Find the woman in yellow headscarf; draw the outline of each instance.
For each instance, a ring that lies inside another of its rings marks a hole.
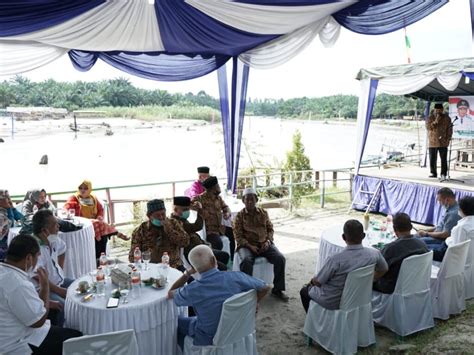
[[[89,180],[85,180],[78,186],[78,192],[70,197],[64,206],[65,210],[74,209],[75,211],[75,215],[89,219],[91,219],[94,227],[95,235],[96,258],[99,258],[102,252],[106,253],[106,248],[107,242],[110,236],[115,235],[124,240],[128,240],[130,238],[119,232],[112,226],[104,222],[104,210],[102,205],[98,199],[92,194],[92,184]]]

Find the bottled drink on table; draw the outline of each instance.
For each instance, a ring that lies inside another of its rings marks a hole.
[[[131,276],[132,292],[132,296],[133,298],[137,298],[140,296],[141,276],[139,271],[135,268],[133,268]]]
[[[108,261],[107,257],[104,252],[102,252],[99,259],[99,264],[102,269],[102,270],[107,277],[109,275],[108,271]]]
[[[364,231],[366,231],[366,233],[369,229],[370,221],[370,217],[368,213],[365,213],[364,216],[364,222],[363,227],[364,225]]]
[[[97,296],[105,296],[105,276],[101,266],[99,266],[98,271],[97,269],[96,280],[97,284],[96,285],[96,290]]]
[[[137,246],[134,251],[134,262],[136,267],[139,268],[140,266],[142,255],[142,254],[139,248]]]
[[[164,252],[161,260],[162,264],[163,272],[164,276],[167,277],[169,269],[169,263],[170,259],[168,253],[166,252]]]

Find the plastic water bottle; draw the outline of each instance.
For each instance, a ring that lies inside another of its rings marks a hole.
[[[169,263],[170,259],[168,253],[166,252],[164,252],[162,257],[161,260],[163,271],[164,276],[167,277],[169,269]]]
[[[99,266],[96,276],[96,283],[97,281],[96,290],[97,296],[101,297],[105,296],[105,276],[103,270],[102,272],[102,267]]]
[[[393,219],[392,215],[387,215],[387,220],[386,218],[387,226],[387,237],[390,239],[394,232],[393,225]]]
[[[104,252],[102,252],[99,259],[99,264],[103,271],[106,276],[109,276],[108,261],[107,257]]]
[[[141,257],[141,252],[139,248],[140,247],[136,247],[134,251],[134,261],[136,268],[139,268],[141,263],[142,255]]]
[[[141,276],[139,271],[135,268],[133,268],[131,276],[132,292],[132,298],[137,298],[139,297],[141,293],[140,289],[141,283]]]

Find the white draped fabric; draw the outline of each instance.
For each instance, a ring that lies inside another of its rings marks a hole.
[[[208,16],[228,25],[241,30],[252,33],[265,34],[286,34],[324,18],[357,2],[352,0],[343,0],[335,3],[305,6],[279,6],[259,5],[233,2],[229,1],[216,1],[186,0],[187,3],[204,13]]]
[[[19,73],[27,72],[43,66],[57,59],[67,53],[68,49],[32,42],[16,42],[18,41],[4,42],[0,41],[0,75],[13,75]]]
[[[148,287],[141,287],[141,297],[135,300],[129,296],[129,303],[125,304],[121,303],[116,309],[107,309],[106,305],[112,288],[117,288],[107,281],[106,290],[106,297],[95,297],[91,302],[81,302],[81,296],[76,295],[75,291],[80,281],[91,281],[88,275],[77,280],[69,287],[65,307],[66,326],[79,330],[86,335],[92,335],[130,329],[134,329],[138,341],[139,353],[152,355],[171,354],[176,354],[177,349],[177,320],[180,313],[184,314],[184,310],[178,309],[172,300],[167,300],[167,293],[173,283],[179,278],[182,273],[175,269],[169,268],[168,283],[164,289],[158,290]],[[150,271],[142,271],[142,279],[151,276],[156,277],[158,273],[158,264],[149,264]]]

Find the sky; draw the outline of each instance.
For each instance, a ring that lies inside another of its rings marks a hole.
[[[384,35],[376,36],[361,35],[342,29],[339,39],[332,48],[325,48],[317,38],[299,55],[283,65],[272,69],[250,69],[248,92],[248,98],[269,98],[318,97],[337,94],[358,94],[359,84],[355,77],[359,69],[380,66],[403,64],[407,63],[407,55],[403,30]],[[406,28],[411,44],[411,58],[413,63],[426,61],[468,57],[473,56],[469,0],[453,0],[431,15]],[[148,89],[160,89],[175,93],[198,92],[202,89],[214,97],[218,97],[217,73],[211,73],[203,77],[187,81],[167,83],[143,79],[126,74],[100,61],[87,73],[78,72],[72,66],[66,55],[53,63],[23,75],[34,81],[42,81],[50,78],[60,81],[93,81],[123,77],[128,78],[135,86]],[[0,76],[0,80],[7,80],[12,77]]]

